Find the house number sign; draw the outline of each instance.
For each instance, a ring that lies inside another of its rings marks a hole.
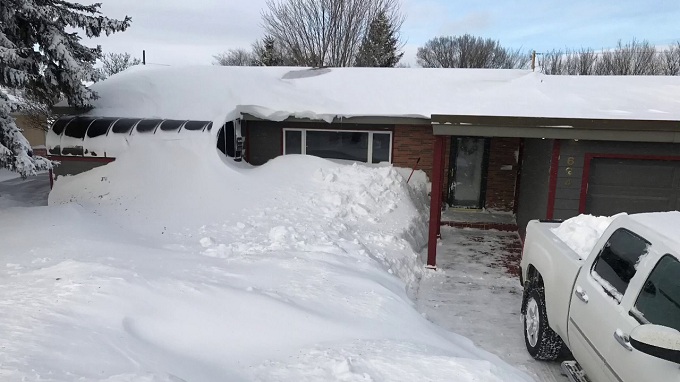
[[[569,177],[573,175],[573,166],[575,162],[575,158],[573,157],[568,157],[567,159],[567,163],[568,167],[565,168],[566,175]],[[571,178],[568,178],[567,178],[564,183],[565,186],[571,186],[572,182]]]

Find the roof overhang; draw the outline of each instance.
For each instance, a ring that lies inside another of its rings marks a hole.
[[[680,121],[664,120],[589,119],[500,116],[442,115],[432,115],[433,135],[475,136],[486,137],[505,137],[594,140],[613,141],[663,142],[680,143]]]
[[[355,116],[351,117],[335,117],[331,123],[369,124],[390,125],[431,125],[431,120],[427,118],[409,117],[372,116]],[[299,118],[290,117],[280,122],[327,122],[321,119]],[[266,119],[260,118],[243,112],[243,120],[250,121],[269,121]]]

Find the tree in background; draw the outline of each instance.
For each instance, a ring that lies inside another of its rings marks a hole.
[[[543,54],[539,63],[544,74],[554,75],[680,75],[680,42],[660,51],[646,40],[640,42],[634,39],[630,42],[625,44],[619,41],[615,49],[603,50],[599,53],[589,48],[576,51],[568,50],[554,50]]]
[[[359,48],[354,66],[361,67],[394,67],[398,64],[404,53],[398,51],[400,47],[399,37],[397,31],[393,30],[393,26],[387,16],[384,12],[380,12],[370,24],[368,31],[365,35]]]
[[[512,50],[501,46],[499,41],[491,40],[466,34],[461,36],[444,36],[431,39],[422,47],[418,48],[417,59],[418,64],[426,68],[490,68],[505,69],[524,68],[528,66],[528,55],[522,53],[518,50]]]
[[[339,67],[351,66],[355,64],[360,45],[369,29],[370,24],[379,14],[383,13],[395,34],[399,31],[404,19],[400,12],[400,6],[397,0],[268,0],[266,9],[262,15],[264,28],[267,34],[276,40],[295,65],[318,67],[326,66]]]
[[[589,75],[594,74],[597,60],[597,54],[591,49],[587,48],[583,48],[577,51],[567,50],[565,52],[552,50],[554,51],[543,54],[540,64],[543,66],[542,71],[546,74],[559,74],[582,75]]]
[[[213,63],[214,65],[229,66],[252,66],[257,65],[257,57],[253,53],[246,50],[246,49],[239,48],[237,49],[230,49],[227,51],[217,55],[213,56],[215,60]]]
[[[264,66],[281,66],[286,65],[284,58],[284,54],[278,45],[274,37],[267,35],[260,41],[253,44],[253,53],[255,57],[257,57],[258,64]]]
[[[102,67],[102,72],[103,78],[107,78],[110,76],[123,71],[132,66],[141,64],[141,60],[138,58],[132,57],[130,53],[124,52],[126,53],[110,53],[104,54],[101,59]]]
[[[680,42],[676,42],[676,43],[670,46],[662,52],[662,55],[660,59],[660,70],[663,75],[680,75]]]
[[[120,20],[103,17],[99,11],[100,4],[86,5],[61,1],[27,0],[0,0],[0,86],[21,91],[30,99],[50,105],[62,96],[73,106],[87,106],[96,96],[84,83],[93,81],[100,77],[93,65],[102,54],[100,46],[89,48],[80,43],[81,37],[67,28],[82,29],[87,37],[99,37],[103,32],[107,35],[124,30],[130,25],[130,17]],[[41,157],[34,156],[27,140],[23,136],[10,115],[14,107],[5,93],[0,91],[0,167],[17,172],[23,177],[51,168],[51,162]]]

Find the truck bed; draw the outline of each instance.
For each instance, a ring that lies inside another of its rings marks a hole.
[[[528,223],[524,249],[521,263],[523,280],[527,283],[529,269],[534,268],[545,279],[551,280],[545,286],[546,306],[548,317],[548,321],[553,330],[568,344],[567,329],[567,318],[574,284],[584,260],[564,242],[550,230],[557,227],[560,223],[545,223],[534,220]]]

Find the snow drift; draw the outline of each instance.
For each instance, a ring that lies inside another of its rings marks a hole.
[[[582,258],[587,258],[590,254],[598,241],[614,219],[626,213],[609,216],[597,216],[582,214],[564,221],[557,227],[550,230],[563,241]]]
[[[424,182],[409,186],[395,168],[340,164],[308,156],[284,156],[256,169],[219,157],[210,138],[178,142],[161,142],[144,148],[133,148],[114,162],[78,176],[60,178],[50,197],[50,207],[5,209],[0,217],[0,238],[5,267],[0,278],[0,332],[5,335],[0,354],[0,375],[10,380],[199,381],[311,381],[324,380],[369,381],[455,380],[460,381],[526,381],[530,378],[465,339],[431,324],[415,310],[408,291],[416,288],[423,269],[417,254],[424,244],[427,194]]]

